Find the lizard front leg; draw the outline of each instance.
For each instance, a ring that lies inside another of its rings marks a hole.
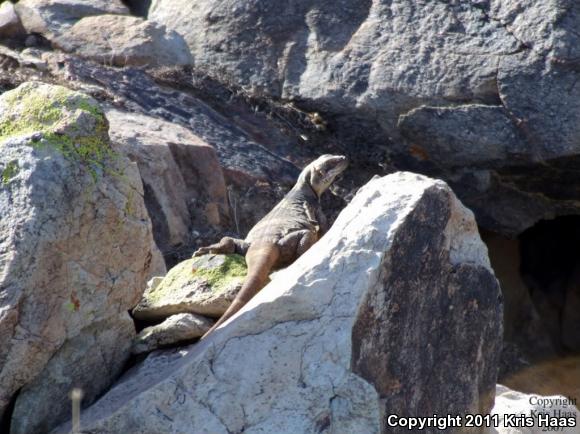
[[[245,255],[250,245],[246,241],[229,237],[224,237],[218,243],[205,247],[200,248],[194,252],[193,256],[199,256],[210,253],[211,254],[229,254],[236,253],[241,255]]]

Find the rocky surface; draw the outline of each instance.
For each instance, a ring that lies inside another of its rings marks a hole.
[[[0,253],[0,416],[4,413],[11,402],[15,406],[10,433],[43,434],[68,416],[68,393],[73,385],[84,388],[87,402],[94,400],[118,375],[128,357],[135,332],[127,311],[138,302],[150,272],[163,273],[163,269],[151,269],[155,249],[150,224],[142,198],[143,193],[137,169],[128,159],[114,153],[109,144],[107,120],[94,99],[62,87],[39,83],[28,83],[0,96]]]
[[[108,109],[106,114],[111,126],[111,139],[123,153],[138,164],[145,191],[145,202],[154,227],[154,233],[157,244],[165,254],[169,254],[171,250],[183,245],[188,245],[195,241],[194,233],[201,234],[210,234],[212,230],[220,230],[230,224],[227,191],[223,173],[214,148],[187,128],[150,116],[113,109]]]
[[[16,10],[20,18],[25,29],[29,33],[36,33],[41,35],[50,40],[67,32],[76,22],[85,17],[106,14],[114,14],[129,15],[129,10],[120,0],[21,0],[16,4]]]
[[[494,408],[492,414],[499,416],[499,427],[490,427],[486,434],[541,434],[550,431],[556,431],[568,434],[574,434],[578,433],[578,428],[576,425],[550,429],[540,426],[538,419],[538,414],[548,415],[554,418],[573,418],[576,422],[580,421],[580,412],[576,406],[567,397],[559,395],[548,396],[536,395],[530,395],[513,390],[498,384],[496,392],[496,399]],[[528,417],[534,420],[533,426],[529,427],[523,426],[513,426],[517,423],[517,419],[523,416]],[[511,419],[515,414],[516,420]]]
[[[183,313],[170,316],[160,324],[143,329],[137,336],[132,348],[132,352],[136,355],[149,352],[161,348],[179,344],[183,345],[189,343],[193,340],[202,336],[211,328],[213,322],[205,317],[189,313]]]
[[[20,36],[24,33],[24,29],[21,24],[20,19],[16,13],[14,8],[14,4],[9,1],[6,1],[0,4],[0,38],[12,38],[16,36]]]
[[[192,62],[190,53],[182,37],[174,31],[166,31],[165,27],[141,18],[116,15],[99,15],[81,19],[68,30],[52,42],[56,47],[66,52],[73,52],[82,57],[92,59],[98,62],[110,65],[119,66],[169,65],[186,65]]]
[[[133,316],[140,320],[159,320],[178,313],[193,313],[215,317],[221,316],[229,306],[239,291],[247,271],[245,260],[239,255],[206,255],[183,261],[171,269],[163,279],[152,279],[139,304],[133,309]]]
[[[182,33],[191,50],[195,67],[218,79],[241,87],[256,97],[296,101],[302,107],[318,111],[327,124],[355,155],[377,165],[390,158],[395,166],[444,177],[475,212],[479,223],[491,230],[514,236],[543,218],[579,212],[577,168],[580,151],[580,90],[578,75],[580,4],[573,0],[448,2],[439,0],[418,5],[414,0],[372,1],[344,0],[332,3],[321,0],[302,0],[240,3],[236,0],[193,2],[185,0],[155,0],[148,17]]]
[[[578,34],[580,3],[570,0],[499,0],[415,2],[411,0],[323,2],[319,0],[272,1],[268,2],[155,0],[148,22],[128,15],[147,16],[151,1],[19,0],[13,13],[10,1],[0,5],[0,94],[30,80],[66,85],[106,104],[115,148],[139,165],[145,202],[155,236],[169,266],[190,256],[195,249],[227,235],[241,237],[290,189],[301,166],[322,153],[348,154],[351,167],[322,205],[331,219],[371,176],[404,169],[443,178],[474,212],[480,226],[495,232],[486,237],[493,267],[503,287],[505,302],[505,342],[501,355],[502,381],[535,361],[580,349],[577,243],[575,216],[579,214],[580,201]],[[60,415],[51,411],[70,384],[59,378],[81,378],[85,370],[106,369],[107,375],[86,385],[87,402],[107,388],[134,333],[127,316],[114,325],[96,319],[77,336],[70,335],[42,370],[47,374],[26,385],[0,421],[0,432],[9,431],[7,419],[14,419],[12,431],[33,432],[37,423],[33,407],[51,423]],[[173,29],[184,36],[194,61],[192,67],[157,67],[166,57],[152,55],[158,46],[166,46]],[[13,186],[22,170],[10,161],[0,163],[0,184]],[[563,363],[543,376],[548,379],[575,376],[575,365]],[[150,60],[144,60],[128,38],[117,38],[125,26],[133,30],[134,42],[146,46]],[[153,247],[149,278],[164,269],[159,251]],[[34,129],[61,137],[61,129],[51,130],[51,112]],[[526,242],[528,232],[542,226],[544,243]],[[548,394],[564,393],[574,381],[560,381]],[[0,252],[0,259],[20,252],[15,243]],[[152,364],[174,356],[164,351],[147,360]],[[90,163],[83,164],[93,179],[102,169]],[[120,335],[121,344],[104,347],[114,333]],[[132,266],[113,254],[116,269]],[[85,128],[86,113],[69,121]],[[414,363],[424,369],[433,364],[430,358]],[[0,394],[12,395],[0,379]],[[537,220],[557,218],[547,227]],[[24,317],[38,310],[24,306]],[[86,352],[95,365],[77,355]],[[130,68],[127,58],[142,66]],[[0,338],[12,330],[2,327]],[[206,407],[214,413],[214,399]],[[137,320],[138,328],[151,324]],[[77,134],[65,125],[66,134]],[[344,401],[334,398],[335,408]]]
[[[464,208],[444,183],[409,173],[399,173],[372,181],[361,189],[327,234],[291,266],[281,273],[236,315],[202,343],[178,351],[154,353],[125,376],[111,391],[83,413],[84,432],[113,433],[129,432],[141,434],[172,431],[201,433],[262,432],[291,433],[313,432],[388,433],[408,432],[384,426],[384,414],[424,415],[489,411],[492,407],[497,363],[501,342],[501,300],[499,290],[471,212]],[[64,425],[54,433],[69,432]]]

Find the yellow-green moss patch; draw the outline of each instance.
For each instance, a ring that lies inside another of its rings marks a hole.
[[[201,257],[192,258],[193,261],[194,275],[205,280],[213,289],[217,291],[230,283],[232,279],[244,278],[247,273],[247,265],[243,256],[235,254],[220,256],[221,261],[217,266],[213,266],[211,256],[218,258],[213,255],[208,255]]]
[[[234,254],[230,255],[208,255],[189,259],[181,262],[171,269],[163,279],[159,285],[146,294],[147,304],[154,305],[159,301],[165,298],[165,296],[179,289],[187,287],[206,286],[213,294],[217,294],[237,283],[241,283],[247,274],[247,269],[244,257]]]

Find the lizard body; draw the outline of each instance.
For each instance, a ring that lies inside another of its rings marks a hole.
[[[304,168],[292,190],[264,217],[252,228],[244,240],[227,237],[222,238],[220,242],[197,250],[193,256],[198,256],[209,253],[237,253],[245,256],[248,272],[241,289],[228,309],[210,330],[204,335],[202,339],[218,327],[246,304],[265,284],[272,270],[292,263],[319,239],[327,229],[327,223],[319,202],[320,196],[346,168],[348,164],[345,156],[323,155]]]

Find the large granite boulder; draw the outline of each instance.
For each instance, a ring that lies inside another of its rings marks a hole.
[[[190,47],[196,68],[221,81],[240,87],[255,98],[291,100],[306,110],[317,111],[331,129],[359,159],[376,166],[390,162],[397,167],[440,176],[449,181],[462,200],[475,211],[478,221],[490,229],[509,235],[516,235],[542,218],[580,212],[577,200],[580,184],[577,168],[580,151],[580,92],[578,64],[580,53],[580,3],[575,0],[498,0],[417,2],[413,0],[344,0],[333,2],[322,0],[280,0],[264,1],[213,0],[194,2],[187,0],[154,0],[149,17],[181,33]]]
[[[339,216],[331,230],[289,268],[282,272],[235,316],[200,344],[177,351],[152,353],[82,415],[83,432],[150,434],[164,432],[228,434],[233,432],[256,433],[407,433],[407,428],[386,426],[387,415],[424,416],[488,412],[492,409],[502,330],[501,294],[471,212],[459,202],[445,183],[410,173],[398,173],[370,181]],[[69,432],[64,425],[54,433]],[[423,432],[440,432],[434,427]]]
[[[111,126],[110,133],[112,142],[126,155],[138,164],[145,191],[145,202],[153,223],[155,240],[164,254],[182,245],[190,245],[196,240],[194,234],[211,234],[229,224],[229,212],[225,179],[215,149],[204,140],[185,127],[151,116],[112,109],[107,109],[106,114]]]
[[[163,269],[152,270],[155,252],[151,226],[142,198],[143,192],[137,167],[111,149],[108,137],[108,122],[94,99],[62,87],[35,82],[26,84],[0,95],[0,416],[11,417],[6,412],[12,400],[13,408],[10,433],[15,434],[43,434],[68,417],[68,393],[73,386],[83,388],[88,403],[95,399],[119,374],[128,357],[135,330],[127,311],[137,303],[151,273],[162,273]]]
[[[73,52],[82,57],[91,59],[104,64],[118,66],[133,66],[186,65],[191,63],[191,55],[182,37],[174,31],[167,31],[164,26],[136,17],[108,14],[82,18],[68,30],[52,41],[54,46],[68,52]]]

